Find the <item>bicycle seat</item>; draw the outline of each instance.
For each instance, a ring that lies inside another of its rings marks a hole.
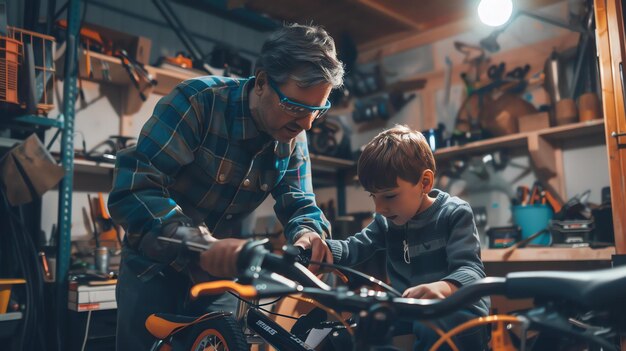
[[[602,309],[606,308],[613,309],[621,304],[620,302],[626,294],[626,266],[607,269],[583,272],[541,271],[509,273],[506,277],[506,296],[514,298],[530,298],[535,297],[554,298],[558,300],[567,300],[576,304],[594,309]]]
[[[180,330],[204,320],[231,315],[227,312],[210,312],[198,317],[193,317],[164,313],[158,313],[150,315],[146,320],[145,325],[147,330],[155,337],[162,340]]]

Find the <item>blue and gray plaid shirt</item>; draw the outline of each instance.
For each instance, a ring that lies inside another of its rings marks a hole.
[[[310,161],[305,132],[289,143],[277,142],[258,130],[251,116],[248,101],[248,92],[254,83],[254,78],[238,79],[208,76],[185,81],[158,102],[151,117],[142,129],[137,145],[120,152],[117,156],[113,188],[109,196],[108,207],[114,220],[127,231],[127,238],[132,247],[136,247],[144,234],[171,222],[194,226],[205,224],[215,237],[239,237],[238,225],[243,218],[257,208],[271,192],[276,202],[274,209],[284,228],[288,241],[305,230],[330,235],[330,226],[315,202],[312,186]]]

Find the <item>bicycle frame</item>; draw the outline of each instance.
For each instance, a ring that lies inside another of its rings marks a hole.
[[[311,348],[296,336],[287,331],[278,324],[270,319],[264,314],[253,308],[249,308],[245,317],[246,325],[249,329],[254,331],[261,338],[278,350],[310,351],[315,349]]]
[[[619,303],[626,292],[626,267],[621,267],[591,272],[568,272],[554,271],[509,273],[506,277],[488,277],[463,287],[450,297],[442,300],[422,300],[397,297],[393,294],[366,289],[356,292],[343,288],[331,288],[313,275],[303,266],[293,260],[293,253],[286,250],[283,257],[271,253],[259,243],[253,243],[244,247],[238,263],[241,273],[239,282],[219,281],[198,284],[190,291],[192,298],[204,294],[219,294],[230,290],[246,300],[300,294],[308,295],[330,308],[353,313],[358,320],[353,345],[363,351],[366,347],[389,345],[391,327],[397,319],[412,320],[433,320],[459,309],[469,302],[484,296],[499,295],[514,299],[521,298],[536,298],[536,307],[518,316],[486,316],[467,322],[447,332],[435,329],[441,338],[433,348],[448,342],[451,337],[462,330],[482,324],[497,323],[493,341],[494,351],[507,351],[514,350],[505,327],[510,323],[520,323],[524,335],[531,324],[533,330],[547,331],[552,335],[572,336],[600,346],[607,350],[615,349],[610,338],[626,330],[626,307]],[[247,327],[268,343],[280,350],[313,350],[297,336],[287,331],[255,308],[256,303],[246,306],[241,300],[237,315],[242,327]],[[590,318],[578,318],[582,313]],[[458,349],[451,343],[452,350]],[[524,348],[524,338],[520,347]]]

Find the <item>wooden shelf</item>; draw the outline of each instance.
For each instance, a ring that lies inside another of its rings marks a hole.
[[[125,115],[131,115],[138,112],[143,102],[140,98],[137,90],[131,80],[125,68],[122,64],[120,58],[107,55],[83,49],[78,57],[79,61],[78,67],[79,77],[86,80],[119,86],[127,90],[125,94],[127,96],[123,110]],[[156,86],[151,86],[145,79],[141,79],[140,84],[144,95],[148,96],[152,93],[163,95],[167,94],[179,83],[187,79],[198,76],[196,72],[192,71],[186,72],[163,68],[153,67],[148,65],[144,65],[145,68],[158,82]],[[58,66],[62,67],[61,62],[57,62]]]
[[[529,155],[538,178],[544,185],[559,201],[563,202],[568,198],[565,191],[564,170],[562,156],[563,142],[567,140],[577,140],[581,138],[593,137],[591,142],[598,143],[605,143],[604,128],[604,119],[595,120],[554,127],[531,132],[520,133],[473,142],[464,145],[439,149],[433,154],[438,163],[448,161],[457,158],[506,149],[525,149]]]
[[[105,189],[110,190],[114,168],[114,164],[105,162],[98,162],[82,159],[75,159],[74,163],[75,181],[75,185],[78,190],[89,191],[102,191]],[[337,171],[350,169],[355,166],[355,162],[350,160],[341,159],[327,156],[311,154],[311,167],[316,172],[322,172],[312,179],[317,187],[330,186],[336,186],[336,178],[332,177],[324,177],[324,175],[334,175]]]
[[[476,154],[502,149],[509,149],[514,148],[527,147],[529,138],[540,137],[549,141],[560,141],[577,137],[581,137],[593,135],[601,135],[604,131],[604,121],[600,119],[591,121],[575,123],[567,125],[554,127],[531,132],[513,134],[469,143],[461,146],[456,146],[438,149],[434,154],[437,161],[445,161],[461,155]]]
[[[481,251],[482,261],[488,263],[492,262],[496,263],[501,262],[528,262],[578,261],[610,261],[613,254],[615,254],[615,247],[609,247],[597,249],[593,249],[588,247],[578,248],[560,248],[547,247],[543,248],[526,248],[516,249],[505,261],[503,258],[504,253],[508,251],[507,249],[485,249]]]
[[[83,50],[81,55],[79,55],[79,76],[84,79],[104,83],[127,86],[132,84],[128,75],[119,58],[95,52]],[[188,79],[206,74],[195,70],[175,69],[163,68],[144,65],[144,68],[157,80],[158,84],[154,87],[152,92],[162,95],[166,95],[177,85],[181,82]],[[211,67],[213,75],[219,75],[223,74],[223,69]],[[88,74],[87,60],[90,62],[91,75]]]
[[[567,140],[576,137],[581,137],[595,135],[602,135],[604,132],[604,119],[591,120],[593,121],[582,122],[560,126],[545,129],[535,132],[540,136],[551,141],[556,141]]]
[[[519,133],[515,134],[494,138],[473,142],[460,146],[455,146],[438,149],[434,154],[437,161],[449,160],[461,155],[474,154],[506,148],[524,147],[527,145],[528,133]]]
[[[322,171],[333,171],[349,169],[356,165],[355,161],[343,159],[327,156],[322,155],[310,154],[312,169]]]
[[[154,93],[156,94],[165,95],[169,94],[176,85],[185,80],[195,77],[200,76],[193,71],[185,72],[181,72],[168,69],[149,66],[146,66],[146,68],[153,76],[157,80],[158,84],[154,88]]]
[[[93,174],[107,175],[111,175],[114,168],[114,164],[105,162],[97,162],[89,160],[79,159],[74,159],[74,172]]]

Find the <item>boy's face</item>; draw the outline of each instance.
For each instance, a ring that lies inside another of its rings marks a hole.
[[[403,225],[409,221],[415,215],[425,209],[427,205],[423,182],[423,177],[415,184],[404,180],[398,177],[397,180],[397,187],[386,189],[376,192],[370,193],[370,197],[372,197],[376,207],[375,211],[388,219],[397,225]]]

